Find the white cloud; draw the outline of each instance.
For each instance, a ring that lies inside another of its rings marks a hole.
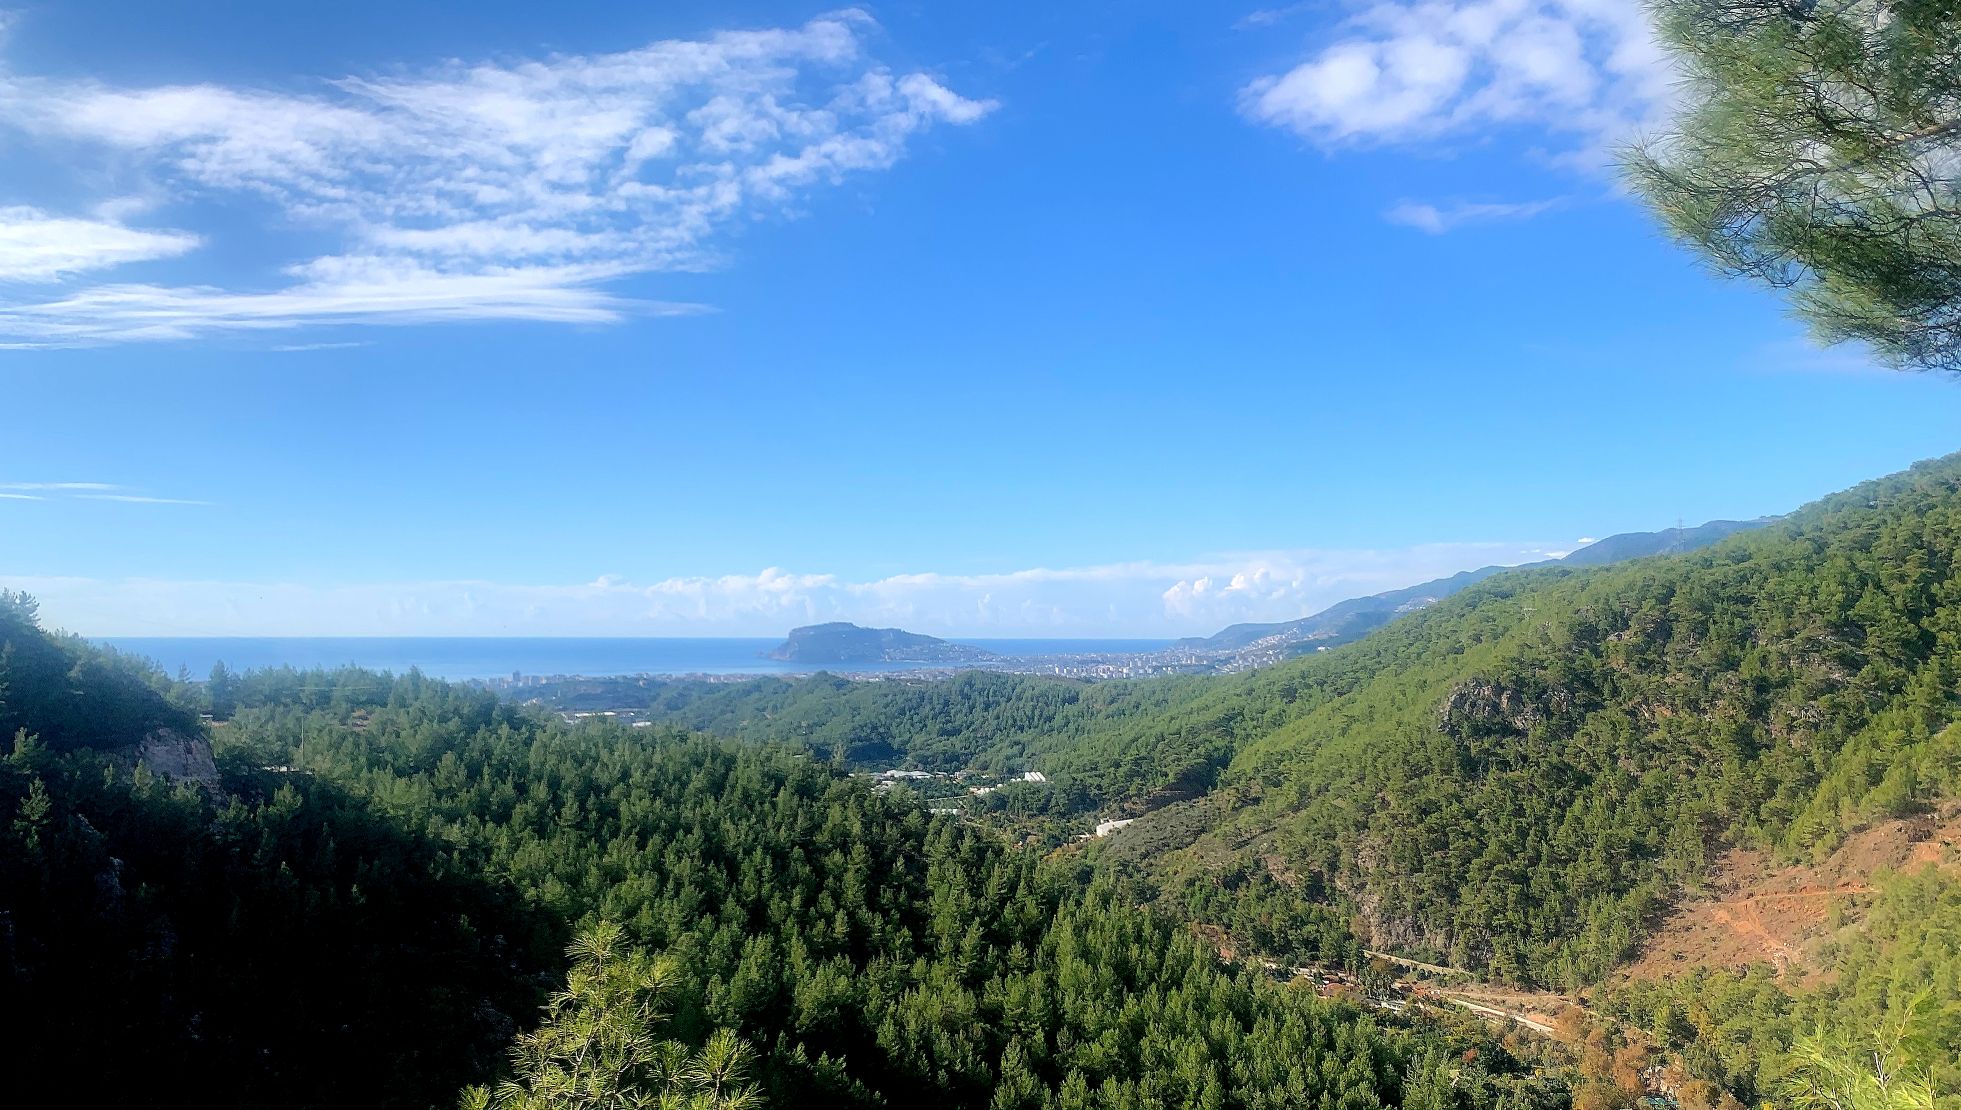
[[[957,94],[924,73],[896,74],[866,54],[868,15],[845,11],[795,28],[721,33],[698,41],[664,41],[621,53],[436,66],[422,72],[346,78],[292,91],[201,85],[128,88],[0,73],[0,125],[42,142],[95,153],[105,167],[124,167],[178,196],[257,197],[289,221],[339,238],[335,251],[290,265],[281,287],[109,285],[0,306],[0,334],[29,345],[183,338],[217,330],[287,328],[310,323],[510,319],[593,324],[676,307],[629,304],[605,287],[632,274],[704,268],[716,262],[715,232],[744,217],[792,210],[804,192],[896,164],[915,135],[936,123],[971,124],[994,105]],[[152,250],[190,248],[174,240],[131,240]]]
[[[1257,9],[1246,14],[1233,25],[1235,30],[1246,30],[1268,27],[1283,23],[1296,16],[1317,6],[1311,2],[1299,2],[1272,8]]]
[[[522,267],[454,273],[429,268],[410,260],[371,257],[322,259],[291,272],[310,279],[273,293],[237,293],[209,287],[164,287],[153,285],[101,285],[54,300],[0,306],[0,332],[52,346],[111,340],[185,339],[212,330],[280,330],[310,323],[369,323],[402,324],[496,319],[595,324],[616,321],[625,314],[676,315],[707,311],[698,305],[623,300],[595,287],[597,282],[622,272],[615,267]]]
[[[296,353],[359,348],[369,345],[363,341],[336,341],[332,342],[323,342],[276,345],[268,349],[274,352],[283,353]]]
[[[89,482],[0,482],[0,491],[34,491],[30,492],[0,492],[0,499],[44,501],[57,498],[61,499],[160,505],[211,505],[209,501],[161,497],[136,492],[125,486],[111,483]]]
[[[795,625],[831,620],[898,626],[939,635],[1168,637],[1209,633],[1237,621],[1291,619],[1344,599],[1401,587],[1478,566],[1524,562],[1546,557],[1545,544],[1450,543],[1391,550],[1301,550],[1217,556],[1176,563],[1138,562],[980,574],[913,573],[868,580],[771,568],[752,574],[670,578],[642,585],[612,574],[579,584],[541,585],[470,581],[399,582],[343,585],[0,576],[0,584],[37,594],[51,623],[90,635],[778,635]]]
[[[0,207],[0,281],[44,281],[131,262],[173,257],[196,248],[199,237],[181,232],[137,230],[112,220],[57,217],[28,206]]]
[[[1384,213],[1384,219],[1391,223],[1411,227],[1432,234],[1441,234],[1461,226],[1471,224],[1529,219],[1559,206],[1563,201],[1556,198],[1527,202],[1500,203],[1478,202],[1452,202],[1442,205],[1407,200],[1399,201]]]
[[[208,506],[211,502],[200,500],[156,497],[136,494],[79,494],[79,498],[84,500],[105,501],[134,504],[163,505]]]
[[[59,491],[86,491],[98,492],[118,490],[120,486],[108,483],[88,482],[10,482],[0,484],[0,489],[10,490]]]
[[[1640,0],[1417,0],[1368,4],[1291,69],[1254,80],[1242,90],[1241,110],[1254,121],[1285,128],[1321,145],[1414,143],[1469,136],[1511,126],[1531,127],[1557,148],[1553,156],[1595,167],[1604,165],[1613,145],[1638,128],[1663,118],[1670,102],[1671,69],[1648,24]]]

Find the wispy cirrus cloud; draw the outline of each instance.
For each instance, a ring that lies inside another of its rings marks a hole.
[[[869,579],[769,568],[755,573],[678,577],[639,583],[614,575],[568,584],[437,581],[320,585],[315,584],[38,577],[0,573],[0,584],[36,594],[51,622],[88,634],[357,635],[778,635],[795,625],[831,620],[898,626],[941,635],[1170,637],[1211,632],[1236,621],[1292,619],[1347,598],[1405,586],[1470,568],[1548,558],[1556,545],[1520,543],[1444,543],[1389,550],[1298,550],[1217,555],[1180,562],[1143,561],[983,574],[909,573]]]
[[[131,504],[164,505],[207,506],[213,503],[203,500],[159,497],[136,494],[79,494],[79,498],[84,500],[107,501]]]
[[[492,319],[595,324],[635,314],[697,311],[695,306],[628,301],[612,287],[632,275],[707,268],[719,262],[718,232],[745,217],[793,211],[810,191],[895,165],[917,134],[936,125],[973,123],[994,105],[957,94],[924,72],[897,73],[869,54],[877,27],[865,13],[848,10],[790,28],[728,32],[616,53],[435,65],[418,72],[349,77],[282,90],[201,84],[138,88],[0,72],[0,128],[64,154],[93,154],[100,172],[124,165],[173,196],[257,197],[287,220],[337,237],[338,250],[292,262],[272,282],[119,283],[0,302],[0,334],[17,346],[186,338],[218,331],[281,329],[316,323],[451,322]],[[19,272],[54,277],[123,260],[179,255],[197,245],[198,236],[16,211],[24,242]]]
[[[629,272],[619,267],[509,267],[469,273],[444,272],[409,260],[335,258],[288,269],[288,275],[308,278],[274,293],[238,293],[212,287],[162,287],[154,285],[101,285],[54,300],[0,306],[0,332],[51,346],[84,342],[186,339],[212,331],[281,330],[308,324],[354,323],[401,324],[503,320],[592,324],[613,322],[628,314],[683,315],[706,311],[703,306],[624,300],[595,287],[596,283]]]
[[[360,348],[369,345],[364,341],[333,341],[275,345],[269,350],[279,353],[299,353]]]
[[[1475,224],[1527,220],[1559,207],[1565,202],[1561,197],[1527,202],[1451,202],[1436,204],[1407,200],[1399,201],[1384,212],[1384,219],[1391,223],[1413,228],[1432,234],[1442,234],[1459,227]]]
[[[1245,30],[1275,26],[1320,6],[1312,0],[1303,1],[1274,7],[1256,9],[1247,13],[1233,24],[1235,30]]]
[[[191,251],[200,244],[199,236],[173,231],[153,231],[131,228],[113,220],[52,216],[31,206],[0,207],[0,282],[46,281],[132,262],[174,257]]]
[[[0,490],[16,490],[75,492],[103,492],[123,488],[115,484],[94,482],[11,482],[0,484]]]
[[[202,500],[152,496],[119,484],[95,482],[45,482],[0,482],[0,499],[41,501],[54,500],[78,500],[158,505],[209,506],[212,502]]]
[[[1525,129],[1553,159],[1593,170],[1607,166],[1614,144],[1666,117],[1674,74],[1649,25],[1641,0],[1390,0],[1363,5],[1330,35],[1323,36],[1295,66],[1251,81],[1241,92],[1241,111],[1255,122],[1283,128],[1323,146],[1431,144],[1468,139],[1508,128]]]

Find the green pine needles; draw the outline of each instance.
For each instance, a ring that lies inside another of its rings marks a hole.
[[[699,1051],[667,1035],[667,1001],[681,979],[678,961],[631,948],[619,925],[604,921],[581,932],[566,951],[573,961],[564,989],[550,999],[543,1024],[519,1037],[512,1051],[513,1077],[492,1088],[472,1088],[461,1099],[462,1110],[749,1110],[763,1106],[762,1094],[748,1079],[755,1053],[729,1029],[717,1030]]]
[[[1686,110],[1670,132],[1640,144],[1627,155],[1631,180],[1678,237],[1702,251],[1720,270],[1789,290],[1797,312],[1827,341],[1863,340],[1897,368],[1961,372],[1961,22],[1961,9],[1947,0],[1653,0],[1657,28],[1684,70]]]

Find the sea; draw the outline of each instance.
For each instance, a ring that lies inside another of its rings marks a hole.
[[[154,662],[167,673],[203,678],[218,661],[234,672],[288,665],[300,670],[348,665],[401,674],[415,667],[431,677],[455,680],[510,678],[514,675],[728,675],[803,674],[819,669],[809,664],[775,661],[764,656],[782,642],[776,638],[688,638],[350,637],[346,638],[114,637],[95,641]],[[1157,651],[1170,641],[1126,639],[961,639],[956,641],[1006,656],[1101,655]],[[944,663],[850,663],[829,668],[851,674],[946,668]]]

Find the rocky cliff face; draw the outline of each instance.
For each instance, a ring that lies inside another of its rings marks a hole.
[[[112,760],[130,769],[140,764],[152,773],[174,781],[195,783],[211,800],[222,801],[225,797],[210,742],[201,734],[188,735],[175,729],[161,728],[148,733],[140,743],[114,753]]]
[[[1410,899],[1408,889],[1398,889],[1392,882],[1386,889],[1371,882],[1386,870],[1387,852],[1375,837],[1366,838],[1358,845],[1355,873],[1336,876],[1335,886],[1351,898],[1355,912],[1354,923],[1370,947],[1383,950],[1428,951],[1444,954],[1448,958],[1480,963],[1491,957],[1489,936],[1480,931],[1467,936],[1426,914]]]
[[[1536,682],[1526,685],[1478,676],[1462,681],[1448,693],[1438,710],[1437,727],[1447,735],[1459,739],[1500,734],[1524,735],[1545,722],[1566,717],[1574,711],[1577,701],[1574,692],[1559,686]]]

